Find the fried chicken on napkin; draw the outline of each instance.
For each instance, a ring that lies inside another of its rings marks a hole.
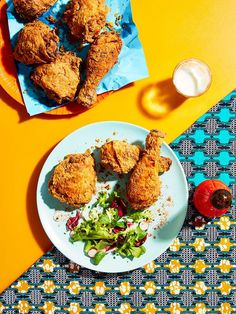
[[[13,3],[16,11],[19,17],[26,21],[31,21],[40,16],[45,12],[53,5],[55,4],[57,0],[13,0]]]
[[[95,163],[93,157],[88,149],[84,154],[74,154],[68,155],[56,166],[48,186],[49,193],[54,197],[61,201],[62,203],[66,203],[73,206],[80,206],[86,204],[90,202],[94,193],[96,189],[96,184],[97,178],[95,170]]]
[[[105,0],[71,0],[68,4],[65,11],[64,16],[64,20],[67,24],[69,28],[72,35],[79,40],[83,42],[87,42],[92,43],[99,34],[102,29],[105,25],[106,21],[106,15],[108,12],[108,8],[104,5]]]
[[[97,38],[91,46],[88,53],[86,63],[86,79],[79,93],[78,100],[79,103],[88,108],[95,104],[97,100],[97,96],[96,91],[97,87],[102,79],[118,61],[118,57],[120,53],[122,46],[122,41],[119,35],[115,32],[104,32]]]
[[[156,130],[152,130],[149,134],[146,139],[146,148],[140,160],[137,164],[132,173],[128,184],[127,195],[129,201],[131,205],[134,209],[144,209],[152,205],[158,198],[160,194],[160,180],[158,174],[169,167],[169,163],[167,158],[161,165],[160,162],[160,148],[165,134],[161,132]]]
[[[13,54],[14,58],[20,62],[28,65],[33,64],[48,63],[55,59],[57,53],[58,47],[59,38],[56,34],[54,30],[51,30],[49,26],[40,21],[35,21],[31,23],[27,23],[23,29],[19,33],[16,45]]]
[[[49,98],[55,100],[59,104],[69,101],[73,101],[77,91],[78,85],[80,81],[80,72],[79,68],[81,61],[74,53],[70,52],[66,52],[57,55],[56,59],[52,62],[48,64],[44,64],[37,67],[34,72],[31,76],[31,78],[35,84],[43,89]]]

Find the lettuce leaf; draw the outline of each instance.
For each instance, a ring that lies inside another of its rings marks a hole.
[[[93,264],[98,265],[101,261],[106,255],[108,253],[101,251],[99,252],[97,252],[94,258],[91,259],[93,263]]]

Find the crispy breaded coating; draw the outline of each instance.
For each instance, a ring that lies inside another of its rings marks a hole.
[[[13,0],[14,7],[16,12],[19,17],[26,21],[31,21],[42,15],[45,12],[53,5],[55,4],[57,0]]]
[[[82,154],[75,154],[67,155],[55,168],[52,176],[49,182],[48,187],[49,193],[63,203],[74,206],[80,206],[88,203],[91,201],[92,197],[96,190],[96,184],[97,178],[95,170],[95,163],[93,158],[89,150]]]
[[[102,79],[110,70],[117,62],[122,46],[122,41],[119,35],[115,32],[104,32],[99,36],[91,46],[88,53],[86,63],[86,79],[79,93],[78,100],[79,103],[86,107],[90,107],[97,102],[97,98],[96,89]]]
[[[74,53],[70,52],[65,52],[57,55],[56,59],[52,62],[48,64],[41,65],[37,67],[31,77],[35,84],[43,89],[49,98],[54,100],[60,104],[64,102],[73,101],[77,91],[78,85],[80,81],[80,72],[79,68],[81,61]]]
[[[127,196],[130,203],[133,208],[138,210],[144,209],[152,205],[158,198],[160,194],[160,180],[158,175],[161,169],[160,164],[160,149],[163,139],[166,135],[161,132],[156,130],[152,130],[149,134],[146,139],[146,149],[143,154],[141,158],[135,167],[129,181],[127,192]]]
[[[58,48],[59,37],[56,34],[54,30],[51,30],[49,26],[45,24],[40,21],[36,21],[31,23],[27,23],[23,29],[19,33],[16,45],[13,54],[15,59],[22,63],[29,65],[30,64],[34,64],[47,63],[52,61],[56,56]]]
[[[65,11],[64,16],[64,20],[67,24],[69,28],[72,35],[83,42],[87,42],[92,43],[99,34],[102,29],[105,25],[106,21],[106,15],[108,12],[108,8],[104,5],[105,0],[71,0],[68,4]]]
[[[159,161],[159,174],[161,174],[165,172],[169,171],[170,168],[172,164],[172,160],[170,158],[166,157],[160,156]]]
[[[138,146],[129,144],[123,141],[116,140],[103,144],[100,150],[101,163],[104,168],[111,170],[119,174],[127,173],[131,171],[134,167],[139,159],[140,154],[141,150]]]

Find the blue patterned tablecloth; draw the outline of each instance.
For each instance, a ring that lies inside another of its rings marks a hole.
[[[100,274],[75,265],[55,249],[47,253],[7,289],[0,295],[0,313],[30,313],[34,314],[45,313],[49,314],[58,313],[93,313],[97,314],[110,313],[169,313],[173,314],[186,313],[219,313],[223,314],[236,313],[236,212],[234,203],[232,209],[226,214],[209,222],[203,227],[193,228],[189,223],[194,212],[190,204],[186,222],[178,237],[172,244],[168,250],[157,259],[141,268],[128,273],[116,274]],[[185,132],[174,141],[171,145],[183,165],[188,180],[190,192],[203,180],[210,178],[220,179],[230,186],[235,198],[236,190],[236,98],[236,90],[226,97],[199,119]]]

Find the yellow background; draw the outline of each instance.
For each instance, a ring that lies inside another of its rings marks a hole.
[[[0,291],[6,287],[23,272],[51,246],[38,220],[35,198],[37,179],[41,168],[48,154],[61,139],[74,130],[86,124],[97,121],[110,120],[119,120],[131,122],[149,128],[158,128],[167,132],[167,142],[173,140],[219,100],[236,87],[236,8],[234,0],[200,0],[196,1],[182,0],[178,1],[146,0],[132,0],[134,19],[138,27],[141,39],[145,52],[150,74],[149,78],[135,83],[134,86],[126,88],[108,97],[96,107],[80,115],[75,116],[57,117],[42,115],[30,118],[23,107],[13,100],[1,89],[0,93],[1,97],[0,110],[2,144],[0,157],[1,177],[1,196],[0,237],[1,241],[0,274]],[[213,80],[211,88],[204,96],[183,101],[181,97],[174,93],[169,80],[176,65],[179,61],[190,57],[200,58],[208,64],[212,70]],[[159,90],[163,93],[161,101],[169,102],[170,113],[161,119],[154,119],[147,116],[140,109],[139,101],[140,95],[149,84],[157,84]]]

